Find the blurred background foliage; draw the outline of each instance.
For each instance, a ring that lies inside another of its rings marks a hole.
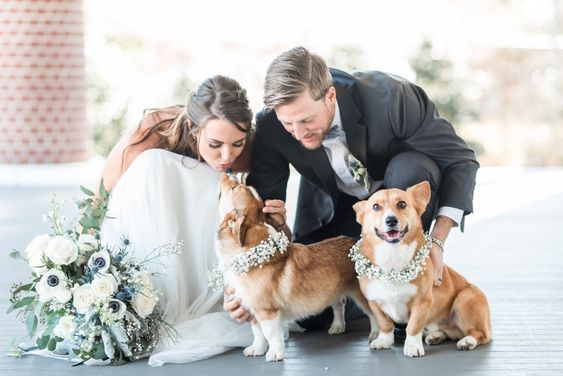
[[[404,77],[422,87],[436,104],[440,115],[449,120],[476,152],[481,165],[563,166],[563,102],[559,97],[563,87],[563,0],[431,0],[423,4],[412,0],[401,0],[396,4],[381,5],[379,21],[368,23],[370,12],[359,12],[356,20],[336,27],[320,28],[324,20],[334,16],[334,8],[318,8],[313,0],[288,0],[289,4],[279,9],[280,16],[295,15],[283,29],[272,28],[270,23],[258,17],[237,12],[237,28],[229,28],[218,22],[233,20],[228,9],[224,9],[216,22],[199,16],[217,7],[203,4],[191,8],[191,32],[175,33],[173,19],[158,20],[151,9],[139,6],[136,18],[118,18],[120,5],[107,1],[87,0],[89,20],[87,26],[88,111],[96,152],[105,156],[125,130],[137,125],[144,109],[184,103],[189,93],[205,78],[219,73],[233,76],[247,89],[254,112],[260,111],[263,79],[267,66],[279,53],[297,45],[302,45],[323,56],[331,66],[346,70],[381,70]],[[302,4],[302,15],[292,11],[291,3]],[[103,25],[99,14],[106,9],[112,9]],[[258,13],[263,11],[259,2],[250,1]],[[173,0],[161,0],[171,6],[180,6]],[[350,0],[351,6],[364,4],[358,0]],[[231,7],[228,2],[220,2],[223,8]]]

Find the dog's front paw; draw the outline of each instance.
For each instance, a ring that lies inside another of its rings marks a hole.
[[[428,334],[425,339],[425,343],[428,345],[437,345],[441,343],[447,338],[444,332],[440,331],[435,331],[433,332]]]
[[[376,339],[372,340],[370,344],[370,349],[374,350],[383,349],[390,349],[394,342],[394,332],[392,331],[389,333],[385,333],[381,331],[380,332]]]
[[[267,345],[263,346],[258,346],[253,344],[253,345],[246,347],[243,352],[245,356],[250,357],[252,357],[261,356],[265,354],[267,349]]]
[[[329,329],[328,333],[331,335],[335,335],[344,333],[345,332],[346,324],[345,322],[333,323],[335,322],[333,322]]]
[[[370,341],[371,341],[377,338],[379,332],[376,330],[372,330],[369,335],[369,337],[368,337]]]
[[[284,356],[284,350],[282,349],[270,349],[266,354],[266,360],[270,362],[275,361],[279,361],[283,360]]]
[[[414,336],[407,335],[404,346],[403,351],[405,356],[412,357],[421,357],[425,355],[424,348],[422,342],[422,333]]]
[[[477,340],[472,336],[466,336],[457,342],[457,348],[460,350],[473,350],[477,345]]]

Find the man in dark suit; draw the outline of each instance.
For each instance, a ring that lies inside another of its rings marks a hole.
[[[358,238],[361,230],[352,207],[355,202],[366,199],[376,190],[384,188],[405,188],[425,180],[431,182],[432,198],[423,217],[424,228],[429,232],[433,221],[431,256],[436,266],[435,285],[441,284],[443,249],[445,241],[452,227],[463,226],[463,216],[472,212],[472,203],[476,172],[479,166],[474,153],[456,133],[448,121],[440,117],[434,104],[421,88],[399,77],[377,71],[349,73],[327,67],[323,59],[298,46],[280,55],[271,63],[266,76],[264,97],[265,109],[257,115],[257,129],[252,158],[252,169],[246,183],[255,187],[261,196],[273,204],[266,206],[265,211],[285,213],[278,203],[285,201],[290,164],[301,174],[301,179],[294,230],[294,242],[309,243],[339,235],[346,235]]]

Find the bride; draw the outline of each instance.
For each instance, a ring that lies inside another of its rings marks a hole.
[[[236,171],[248,171],[252,130],[252,112],[245,92],[235,80],[222,76],[215,76],[206,80],[189,96],[187,105],[154,110],[145,115],[136,129],[122,138],[111,151],[103,171],[103,182],[111,194],[107,217],[102,228],[102,235],[107,244],[120,244],[122,235],[126,235],[134,248],[134,255],[139,258],[157,247],[169,242],[185,242],[181,253],[164,261],[169,266],[165,272],[155,267],[155,272],[164,272],[163,276],[153,278],[153,282],[161,294],[159,304],[167,322],[173,324],[180,336],[176,343],[162,343],[150,357],[149,364],[154,366],[170,363],[188,362],[207,358],[235,347],[245,347],[253,341],[249,324],[242,325],[231,319],[222,308],[222,295],[209,288],[207,275],[216,261],[215,248],[215,233],[219,220],[218,212],[219,178],[220,172],[229,169]],[[269,211],[285,214],[284,202],[275,200],[268,203]]]

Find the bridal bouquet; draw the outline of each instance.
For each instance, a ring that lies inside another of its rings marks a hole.
[[[27,335],[35,340],[36,348],[83,361],[94,359],[119,364],[148,356],[162,337],[174,337],[174,331],[163,319],[156,304],[158,300],[158,293],[151,283],[150,276],[157,273],[150,273],[147,267],[149,263],[159,263],[158,258],[178,252],[182,244],[172,245],[168,244],[154,250],[140,261],[133,257],[129,241],[124,237],[120,246],[113,248],[103,244],[100,237],[100,226],[106,215],[109,194],[101,183],[98,196],[81,186],[88,198],[77,202],[79,211],[78,220],[72,225],[60,212],[63,204],[52,198],[53,209],[43,218],[51,223],[52,233],[36,236],[27,246],[23,254],[13,250],[12,257],[26,260],[31,270],[30,282],[14,284],[10,292],[10,304],[8,312],[17,311],[17,317],[27,324]],[[27,350],[17,346],[13,352],[14,356],[20,356]]]

